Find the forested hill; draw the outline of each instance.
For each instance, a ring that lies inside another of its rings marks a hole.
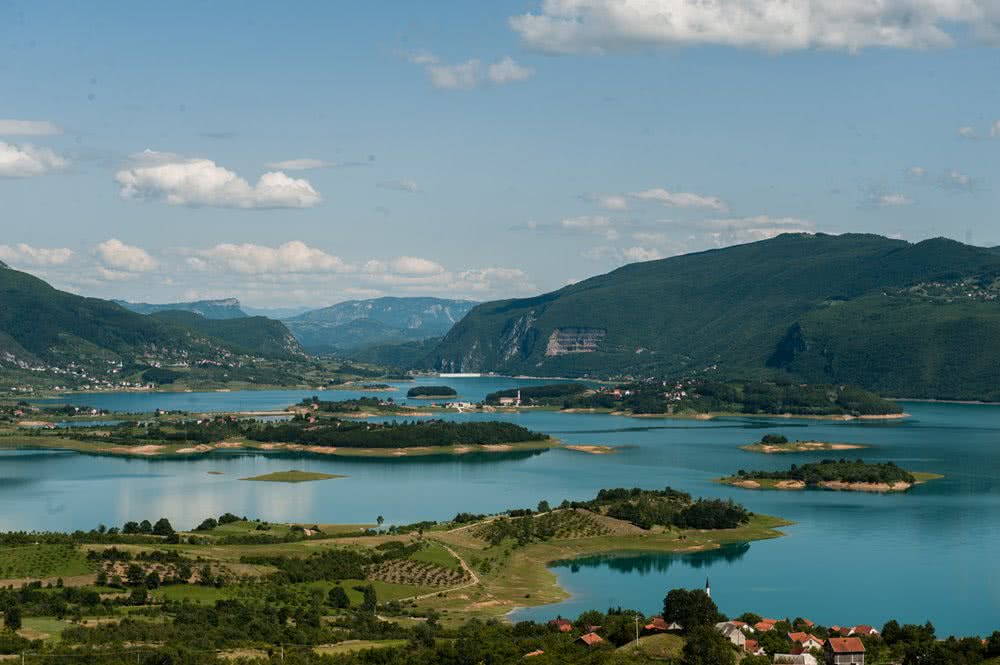
[[[242,353],[285,357],[291,351],[302,353],[297,344],[278,353],[259,344],[269,337],[257,331],[270,328],[254,318],[210,321],[194,314],[175,312],[171,315],[195,317],[198,321],[146,316],[132,312],[110,301],[83,297],[58,290],[32,275],[12,269],[2,269],[0,273],[0,369],[59,368],[107,368],[117,363],[143,362],[192,363],[200,361],[227,361]],[[282,324],[262,319],[266,324],[278,325],[287,339],[291,338]],[[214,324],[233,326],[230,330],[211,329]]]
[[[1000,339],[1000,257],[995,252],[940,238],[914,244],[873,235],[787,234],[765,241],[630,265],[538,297],[485,303],[475,308],[454,327],[423,363],[442,371],[491,371],[556,376],[677,376],[711,371],[724,378],[782,374],[807,382],[848,383],[899,396],[951,398],[1000,398],[1000,347],[983,341]]]
[[[177,310],[160,312],[151,316],[156,319],[191,329],[227,343],[237,352],[271,358],[289,358],[306,355],[304,350],[282,322],[261,316],[224,319],[210,319],[195,313]]]
[[[140,303],[133,303],[120,300],[112,301],[130,310],[142,314],[153,314],[166,311],[180,311],[193,312],[209,319],[230,319],[247,317],[246,313],[242,310],[239,300],[232,298],[224,299],[162,304]]]

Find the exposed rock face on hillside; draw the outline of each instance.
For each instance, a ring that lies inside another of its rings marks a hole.
[[[582,328],[560,328],[553,331],[549,337],[545,352],[546,356],[555,356],[573,353],[588,353],[597,351],[599,342],[606,336],[606,331],[602,329]]]

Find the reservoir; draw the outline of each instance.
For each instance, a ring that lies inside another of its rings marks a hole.
[[[447,417],[508,420],[572,443],[622,446],[617,454],[598,456],[563,450],[528,453],[407,459],[323,458],[278,454],[220,451],[195,460],[127,459],[38,450],[0,452],[0,530],[73,530],[167,516],[178,528],[191,528],[206,517],[228,512],[275,521],[342,523],[372,522],[381,513],[389,524],[450,518],[460,511],[484,513],[592,497],[600,487],[673,487],[698,496],[732,498],[754,511],[793,520],[784,538],[729,547],[716,552],[681,555],[625,553],[555,563],[553,570],[573,597],[560,604],[517,610],[512,618],[548,619],[558,614],[574,616],[582,609],[621,606],[656,612],[669,588],[701,588],[709,577],[714,600],[731,616],[748,610],[776,618],[804,616],[824,625],[932,621],[940,634],[976,634],[994,631],[1000,611],[1000,576],[995,574],[996,553],[1000,550],[1000,406],[905,402],[910,418],[896,421],[845,421],[735,417],[706,421],[655,419],[539,411],[514,414],[461,414]],[[719,485],[713,479],[743,469],[784,468],[825,457],[894,461],[908,470],[938,472],[946,477],[892,496],[826,491],[760,492]],[[249,391],[245,392],[100,394],[64,396],[61,401],[118,411],[147,412],[157,408],[195,411],[279,409],[316,391]],[[738,446],[757,441],[763,433],[777,433],[795,439],[869,444],[871,449],[767,456],[741,451]],[[480,377],[447,379],[463,400],[476,401],[492,390],[549,382]],[[238,478],[291,469],[347,475],[344,479],[295,484],[239,482]],[[322,392],[322,399],[346,399],[363,393],[403,400],[409,386],[442,384],[441,378],[398,384],[398,393]]]

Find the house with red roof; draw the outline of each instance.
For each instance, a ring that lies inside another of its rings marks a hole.
[[[544,650],[539,649],[534,651],[524,654],[523,658],[536,657],[534,656],[544,655]]]
[[[743,646],[744,652],[750,655],[757,656],[766,655],[766,651],[760,646],[759,642],[755,640],[747,639]]]
[[[831,637],[826,641],[825,650],[827,665],[864,665],[865,659],[865,648],[860,638],[856,637],[842,637],[844,638]]]
[[[756,632],[767,632],[773,629],[775,624],[777,623],[777,620],[764,618],[753,626]]]
[[[573,628],[572,622],[566,619],[558,618],[548,622],[548,625],[556,629],[560,632],[565,633],[571,632]]]
[[[644,630],[652,632],[680,631],[683,630],[682,626],[675,622],[667,622],[660,616],[653,616],[648,624],[644,625]]]
[[[600,644],[605,641],[598,635],[596,633],[590,632],[579,637],[576,641],[588,647],[592,647]]]
[[[848,636],[875,636],[879,635],[879,631],[874,628],[874,627],[866,625],[859,625],[852,628],[848,631]]]
[[[787,635],[789,640],[800,645],[807,650],[814,648],[823,648],[825,641],[811,634],[803,632],[792,632]]]

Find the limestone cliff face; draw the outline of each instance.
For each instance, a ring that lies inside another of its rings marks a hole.
[[[573,353],[585,353],[597,351],[599,344],[606,334],[606,330],[595,328],[558,328],[552,332],[548,339],[545,355],[549,357]]]

